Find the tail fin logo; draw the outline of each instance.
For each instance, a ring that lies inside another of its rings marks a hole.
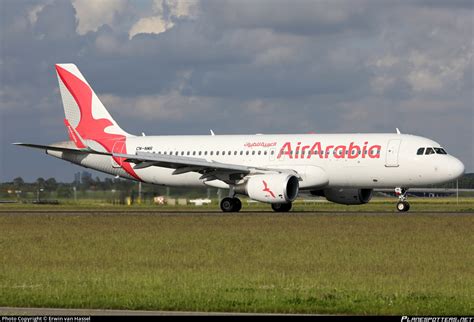
[[[57,65],[56,66],[57,72],[62,81],[75,100],[80,110],[80,121],[75,130],[85,139],[90,139],[98,141],[98,139],[117,139],[123,137],[120,135],[111,134],[105,132],[105,128],[113,124],[109,119],[94,119],[92,113],[92,98],[93,94],[91,89],[88,84],[87,84],[65,69]]]
[[[265,188],[261,191],[267,192],[274,198],[276,198],[274,193],[272,192],[274,191],[271,191],[267,184],[265,180],[262,180],[264,187]]]
[[[100,102],[95,94],[85,80],[81,79],[65,68],[74,68],[80,74],[76,66],[68,67],[64,68],[60,65],[56,65],[56,70],[60,79],[69,92],[79,108],[80,115],[79,124],[74,128],[66,118],[64,123],[68,129],[69,135],[72,141],[74,141],[78,148],[86,148],[85,140],[92,140],[102,145],[107,152],[112,152],[114,144],[119,141],[125,142],[126,136],[121,134],[107,133],[105,129],[114,124],[103,106]],[[121,164],[123,169],[131,176],[139,180],[139,178],[128,162],[123,162],[122,158],[117,157],[113,157],[117,164]],[[98,108],[103,110],[102,115],[107,115],[110,119],[106,118],[101,118],[95,119],[93,116],[93,108]]]

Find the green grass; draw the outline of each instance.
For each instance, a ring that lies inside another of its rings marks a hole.
[[[414,214],[410,215],[324,214],[281,215],[264,213],[215,216],[202,214],[189,216],[152,214],[145,212],[136,214],[101,214],[81,215],[53,213],[49,214],[0,214],[0,306],[89,308],[261,312],[422,315],[472,315],[474,311],[474,217],[470,214],[445,215]]]

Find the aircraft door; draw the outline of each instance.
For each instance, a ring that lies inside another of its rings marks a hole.
[[[389,140],[387,147],[386,160],[385,166],[388,167],[397,167],[399,166],[398,159],[399,153],[399,149],[401,141],[400,139],[391,139],[393,140]]]

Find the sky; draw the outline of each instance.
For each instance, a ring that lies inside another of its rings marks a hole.
[[[129,133],[153,135],[208,134],[211,128],[217,134],[395,132],[397,127],[402,132],[428,137],[438,142],[466,165],[466,172],[474,172],[474,71],[473,64],[474,16],[472,0],[395,1],[365,0],[292,0],[214,0],[93,0],[0,0],[0,181],[8,181],[19,176],[30,182],[40,177],[72,181],[74,173],[84,168],[48,156],[38,150],[12,146],[13,141],[46,144],[66,140],[68,136],[63,123],[64,116],[54,68],[54,63],[75,63],[79,68],[116,121]]]

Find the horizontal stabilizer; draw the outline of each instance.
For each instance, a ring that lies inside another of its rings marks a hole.
[[[105,152],[101,152],[89,149],[76,149],[50,145],[43,145],[24,143],[11,143],[14,145],[22,146],[39,149],[49,150],[53,151],[66,152],[78,153],[93,154],[106,155],[110,156],[113,154]]]

